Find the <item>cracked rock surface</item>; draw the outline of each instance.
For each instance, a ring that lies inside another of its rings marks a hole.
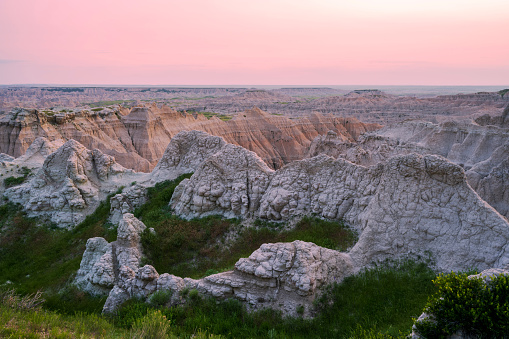
[[[439,270],[459,270],[474,267],[484,269],[509,263],[508,247],[509,227],[508,221],[489,205],[467,184],[464,169],[439,156],[411,154],[393,157],[385,162],[369,167],[360,166],[343,159],[337,159],[324,155],[291,163],[274,172],[262,171],[257,162],[243,162],[244,156],[237,154],[241,151],[248,155],[248,151],[233,147],[225,149],[203,163],[191,178],[180,183],[177,188],[170,204],[177,214],[185,218],[216,214],[228,217],[256,217],[269,220],[289,220],[300,215],[316,215],[329,219],[342,219],[359,231],[360,239],[351,252],[352,257],[360,267],[374,260],[381,260],[409,254],[423,255],[432,254]],[[222,160],[232,158],[240,161]]]
[[[19,186],[7,189],[4,194],[10,201],[21,204],[30,217],[44,217],[48,219],[59,227],[71,227],[84,220],[85,216],[93,212],[102,200],[110,193],[115,191],[119,186],[135,177],[135,172],[124,168],[116,163],[113,157],[105,154],[98,150],[90,151],[75,140],[69,140],[57,150],[46,157],[43,165],[31,180]]]

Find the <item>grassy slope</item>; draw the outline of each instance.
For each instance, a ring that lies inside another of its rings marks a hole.
[[[267,311],[249,315],[238,301],[217,302],[212,300],[204,300],[191,293],[188,306],[166,309],[162,312],[171,320],[171,333],[188,337],[199,329],[229,337],[347,337],[360,333],[360,337],[380,331],[397,334],[399,330],[408,332],[412,322],[411,317],[419,315],[432,289],[433,272],[419,264],[405,264],[378,268],[345,280],[343,284],[332,287],[320,304],[321,314],[314,320],[282,319],[277,312]],[[149,191],[150,201],[135,212],[149,227],[154,227],[159,237],[150,237],[148,231],[142,236],[145,242],[152,245],[148,260],[152,260],[161,272],[172,272],[195,277],[227,268],[242,256],[247,256],[263,242],[302,240],[315,242],[322,246],[344,250],[351,245],[355,235],[341,224],[322,221],[312,218],[305,218],[294,231],[280,232],[277,225],[260,222],[257,227],[244,230],[227,252],[216,241],[232,227],[238,227],[238,221],[211,217],[198,220],[184,221],[171,215],[166,205],[181,177],[175,182],[161,183]],[[78,227],[71,231],[36,226],[36,222],[23,216],[16,206],[9,204],[0,207],[0,284],[8,280],[13,282],[10,286],[24,293],[45,289],[46,307],[68,315],[80,310],[98,314],[105,299],[94,299],[66,285],[78,268],[88,237],[101,236],[112,242],[115,238],[115,230],[106,224],[110,205],[107,200]],[[120,327],[129,328],[147,314],[148,306],[131,301],[114,321]],[[1,334],[15,334],[18,329],[33,328],[34,333],[38,331],[35,325],[23,325],[23,313],[9,313],[2,305],[1,314],[9,314],[18,323],[13,328],[6,319],[0,324]],[[60,321],[64,327],[62,337],[66,337],[66,323],[76,321],[76,328],[80,328],[84,315],[67,316],[47,326],[55,328]],[[104,325],[105,337],[116,337],[118,330]],[[57,317],[55,313],[42,313]]]

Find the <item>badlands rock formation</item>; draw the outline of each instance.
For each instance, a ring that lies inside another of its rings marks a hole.
[[[509,223],[475,193],[467,183],[463,168],[440,156],[411,154],[393,157],[372,167],[364,167],[342,159],[337,160],[325,155],[294,162],[276,171],[272,170],[254,153],[200,132],[183,132],[168,150],[158,169],[172,175],[178,175],[175,169],[186,170],[194,157],[207,158],[196,168],[194,176],[178,185],[170,204],[184,218],[214,214],[227,216],[256,217],[272,220],[287,220],[300,215],[314,214],[330,219],[342,219],[359,231],[359,242],[346,254],[303,242],[265,244],[248,258],[239,260],[233,270],[197,280],[159,273],[150,265],[140,266],[141,249],[138,236],[145,226],[130,214],[122,214],[117,242],[109,244],[102,238],[90,238],[76,282],[80,287],[93,293],[109,294],[104,312],[114,312],[121,303],[133,297],[148,299],[157,291],[172,291],[172,303],[180,303],[180,292],[185,288],[198,290],[201,294],[221,299],[233,297],[246,303],[252,309],[270,307],[282,310],[284,314],[295,315],[298,309],[304,309],[306,317],[312,313],[312,303],[323,286],[352,274],[376,261],[416,255],[431,256],[440,271],[461,270],[472,268],[505,267],[509,262]]]
[[[338,282],[355,271],[353,263],[348,254],[320,247],[314,244],[300,241],[288,243],[264,244],[249,257],[241,259],[237,262],[233,271],[212,275],[199,280],[179,277],[165,273],[160,275],[150,264],[140,267],[141,249],[139,242],[141,233],[146,226],[131,214],[124,214],[118,226],[118,239],[110,244],[100,237],[89,239],[75,282],[79,288],[96,295],[109,295],[102,312],[112,313],[125,301],[132,298],[150,299],[151,295],[158,291],[172,291],[172,303],[181,302],[181,292],[185,289],[195,289],[203,295],[220,299],[235,298],[246,303],[250,309],[260,309],[268,307],[281,310],[288,315],[297,315],[297,310],[301,307],[307,317],[312,311],[312,303],[322,287],[334,282]]]
[[[364,124],[353,118],[349,119],[314,114],[307,118],[292,120],[282,116],[274,116],[255,108],[238,114],[234,119],[224,122],[215,117],[208,119],[202,115],[194,115],[178,112],[166,106],[159,108],[154,105],[115,110],[106,109],[98,112],[86,110],[49,115],[37,110],[12,109],[9,113],[0,114],[0,152],[16,157],[21,156],[37,137],[44,137],[51,141],[60,140],[64,141],[74,139],[89,149],[99,149],[104,153],[115,157],[116,161],[124,167],[146,172],[151,170],[162,156],[171,138],[181,131],[190,130],[201,130],[223,138],[228,142],[242,146],[255,152],[265,160],[269,166],[277,168],[291,161],[303,158],[310,143],[317,136],[331,130],[342,136],[347,140],[354,141],[360,134],[382,127],[375,124]]]
[[[439,156],[410,154],[405,156],[396,156],[383,163],[367,168],[342,159],[337,160],[324,155],[291,163],[273,173],[259,166],[260,161],[249,161],[250,167],[241,162],[220,161],[216,159],[211,163],[205,161],[189,180],[183,181],[177,188],[170,204],[176,213],[186,218],[212,214],[243,217],[257,217],[270,220],[288,220],[299,215],[314,214],[330,219],[343,219],[359,231],[360,239],[350,253],[357,266],[361,267],[372,261],[414,253],[422,256],[429,252],[435,257],[437,268],[441,270],[459,270],[471,267],[485,268],[502,266],[509,263],[508,245],[509,227],[508,221],[478,196],[467,183],[463,169]],[[233,173],[246,173],[238,184],[224,185],[234,180]],[[218,154],[223,159],[228,159],[228,154]],[[224,173],[225,180],[220,182],[220,175]],[[251,155],[244,150],[247,157]]]
[[[165,151],[162,157],[152,172],[147,176],[140,175],[135,185],[125,188],[122,193],[118,194],[111,198],[111,215],[110,219],[113,223],[117,223],[121,219],[123,214],[134,211],[135,208],[143,204],[146,200],[147,187],[153,186],[158,182],[169,180],[173,180],[183,174],[194,172],[203,161],[220,150],[227,144],[223,139],[217,136],[213,136],[201,131],[182,131],[172,138]]]
[[[432,123],[420,121],[408,121],[399,124],[385,127],[377,131],[365,134],[360,139],[358,143],[348,143],[337,137],[332,133],[318,137],[312,143],[308,156],[311,157],[321,153],[327,154],[336,158],[340,157],[360,165],[369,166],[385,161],[393,156],[414,153],[440,155],[461,166],[465,169],[468,182],[480,196],[504,216],[509,217],[509,187],[506,180],[509,176],[509,129],[498,126],[490,125],[481,126],[475,123],[449,121],[438,125]]]
[[[35,173],[41,168],[47,156],[56,151],[63,143],[57,142],[51,142],[44,138],[37,138],[27,150],[23,156],[16,158],[14,158],[5,154],[0,154],[0,173],[2,178],[17,177],[21,177],[25,176],[25,180],[29,179]],[[4,179],[0,181],[0,193],[3,194],[5,188]]]
[[[126,169],[116,163],[113,157],[104,154],[98,150],[90,151],[78,142],[70,139],[56,151],[45,158],[43,165],[31,180],[21,185],[7,189],[4,194],[10,201],[21,204],[30,217],[43,217],[49,219],[60,227],[67,227],[75,225],[82,221],[86,215],[92,213],[100,203],[108,194],[116,191],[120,187],[140,177],[131,170]],[[37,145],[41,142],[37,142],[33,145]]]
[[[142,254],[140,242],[140,234],[146,229],[145,225],[131,214],[124,214],[118,224],[117,235],[117,240],[111,243],[107,243],[106,239],[99,237],[91,238],[87,241],[86,250],[84,254],[77,274],[75,280],[76,285],[82,289],[96,295],[107,294],[120,281],[121,273],[129,274],[138,271]]]

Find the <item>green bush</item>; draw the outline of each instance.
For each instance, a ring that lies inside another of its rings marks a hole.
[[[12,177],[5,178],[4,181],[4,186],[7,188],[14,186],[16,186],[22,184],[25,180],[27,178],[23,177],[16,177],[10,176]]]
[[[159,290],[152,294],[149,299],[149,304],[155,307],[163,306],[167,304],[171,299],[172,295],[172,291],[170,290]]]
[[[439,290],[431,297],[425,308],[425,312],[433,315],[431,319],[415,323],[418,332],[425,338],[444,338],[459,331],[478,338],[505,338],[509,332],[509,275],[500,275],[487,282],[477,277],[469,279],[467,273],[459,274],[453,272],[447,275],[441,274],[433,281]]]

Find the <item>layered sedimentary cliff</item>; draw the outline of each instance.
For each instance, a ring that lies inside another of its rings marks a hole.
[[[92,111],[66,112],[49,115],[37,110],[14,109],[0,116],[0,152],[16,157],[22,155],[37,137],[44,137],[51,141],[60,140],[64,142],[72,138],[90,149],[99,149],[104,153],[115,157],[116,161],[124,167],[147,172],[151,171],[162,156],[171,138],[181,131],[190,130],[202,130],[210,134],[223,137],[227,142],[240,145],[257,153],[270,167],[277,168],[291,161],[303,158],[311,141],[317,136],[332,130],[346,140],[353,141],[361,134],[381,127],[375,124],[364,124],[353,118],[349,119],[314,114],[307,118],[292,120],[282,116],[270,115],[256,108],[240,113],[230,121],[223,121],[215,117],[208,119],[202,115],[194,115],[178,112],[166,106],[149,105],[130,109]]]

